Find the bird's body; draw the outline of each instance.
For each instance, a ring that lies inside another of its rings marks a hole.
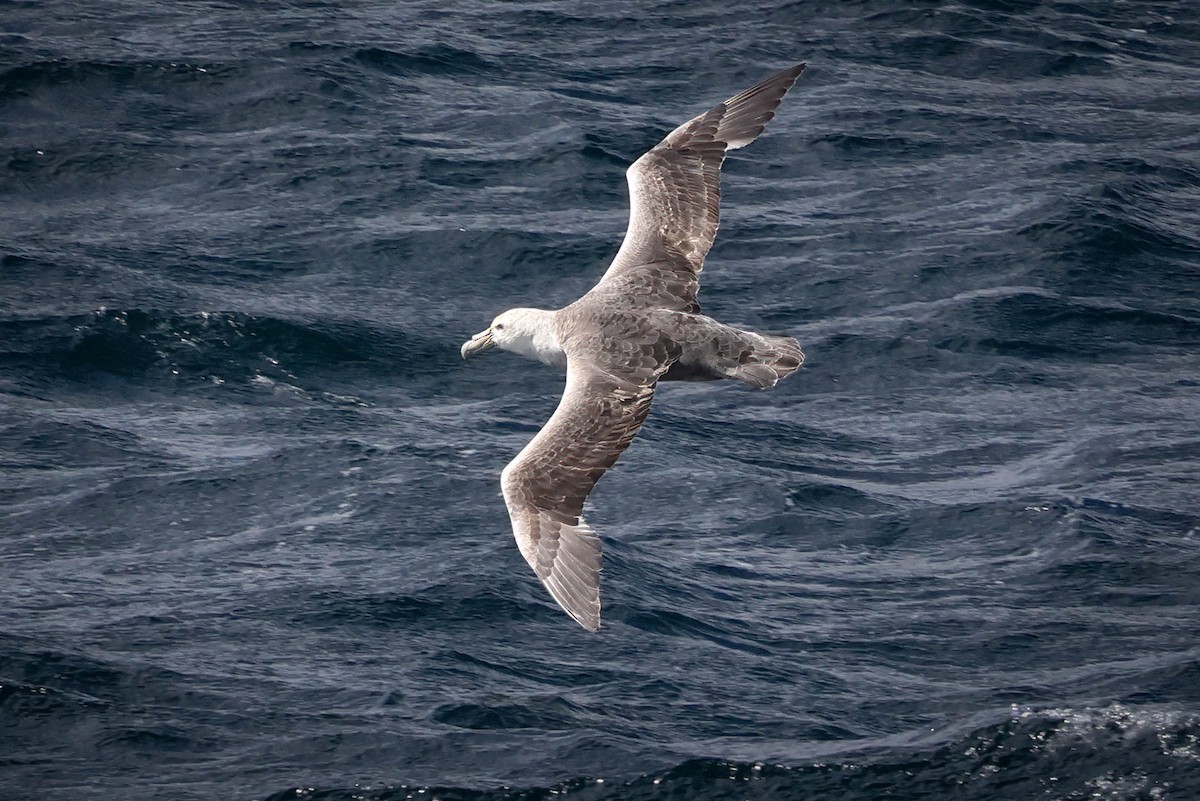
[[[697,302],[698,276],[717,229],[719,214],[719,173],[726,151],[744,146],[757,137],[805,65],[799,65],[779,73],[680,126],[628,169],[632,215],[624,242],[601,281],[580,299],[560,310],[512,309],[498,316],[489,328],[463,345],[462,356],[493,346],[566,369],[566,386],[559,407],[543,428],[502,472],[501,485],[520,550],[557,602],[579,623],[594,632],[599,627],[600,540],[581,517],[583,503],[593,486],[638,434],[658,381],[736,379],[764,389],[798,369],[805,358],[795,339],[740,330],[703,315]]]

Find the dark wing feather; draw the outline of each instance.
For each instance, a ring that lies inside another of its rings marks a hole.
[[[720,170],[727,150],[750,144],[764,129],[787,91],[804,69],[803,63],[779,73],[678,127],[626,171],[630,194],[630,221],[623,244],[596,290],[621,292],[638,305],[653,305],[687,311],[696,310],[697,275],[714,240],[719,222]]]

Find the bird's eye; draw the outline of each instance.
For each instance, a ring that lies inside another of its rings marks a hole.
[[[497,330],[502,330],[504,329],[504,325],[502,324],[497,324],[493,327]]]

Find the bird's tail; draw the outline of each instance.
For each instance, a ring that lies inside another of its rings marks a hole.
[[[718,380],[724,378],[736,379],[763,389],[773,387],[778,381],[794,372],[803,364],[805,357],[798,342],[789,336],[765,335],[726,325],[704,315],[662,310],[652,320],[681,347],[681,356],[661,380]]]
[[[799,343],[791,337],[759,334],[745,332],[744,348],[738,355],[737,363],[728,365],[726,374],[731,378],[737,379],[762,389],[773,387],[778,381],[796,371],[803,363],[805,358]]]

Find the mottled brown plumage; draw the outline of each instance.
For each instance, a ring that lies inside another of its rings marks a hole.
[[[805,65],[799,65],[779,73],[680,126],[628,168],[631,214],[624,243],[599,283],[579,300],[560,310],[513,309],[497,317],[492,326],[463,345],[463,355],[495,345],[552,364],[566,364],[566,384],[561,403],[544,427],[503,471],[501,484],[519,549],[554,598],[579,623],[593,632],[600,626],[599,576],[602,556],[598,536],[582,519],[583,503],[598,480],[628,446],[646,418],[657,381],[735,379],[766,389],[799,368],[805,358],[797,342],[789,337],[762,335],[728,326],[698,313],[698,278],[719,224],[719,175],[726,151],[744,146],[758,136]]]

